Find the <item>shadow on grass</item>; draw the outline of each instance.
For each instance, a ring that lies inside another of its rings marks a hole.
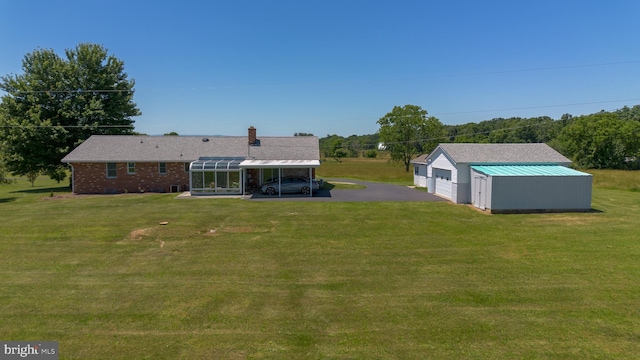
[[[18,199],[16,198],[18,197],[10,197],[6,198],[0,198],[0,203],[7,203],[12,202]]]
[[[23,193],[31,194],[54,193],[68,193],[71,191],[69,187],[70,186],[60,186],[58,187],[35,187],[27,189],[21,190],[12,191],[11,193]]]
[[[605,211],[601,210],[592,208],[591,209],[585,210],[560,209],[533,209],[511,210],[500,210],[496,211],[494,210],[489,213],[493,214],[507,215],[528,214],[564,214],[577,213],[575,214],[584,213],[602,213]]]

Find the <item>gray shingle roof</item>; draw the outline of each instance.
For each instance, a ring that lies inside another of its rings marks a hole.
[[[544,143],[496,144],[456,143],[443,143],[438,146],[456,163],[483,164],[515,164],[519,163],[536,164],[550,163],[563,164],[570,164],[571,161]],[[422,156],[412,161],[416,162],[424,162],[428,156]]]
[[[247,136],[148,136],[126,135],[93,135],[63,158],[62,162],[184,162],[197,160],[201,157],[243,157],[249,159],[254,158],[260,160],[319,160],[319,145],[318,138],[314,136],[286,137],[257,137],[260,141],[260,146],[249,146]]]

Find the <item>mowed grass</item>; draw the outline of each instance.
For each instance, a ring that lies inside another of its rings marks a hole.
[[[593,186],[610,189],[625,190],[640,192],[640,171],[610,170],[585,170],[593,175]]]
[[[316,172],[317,177],[326,178],[349,178],[370,181],[391,183],[403,185],[413,185],[413,167],[407,173],[403,164],[391,161],[385,158],[344,158],[340,159],[328,158],[322,159],[320,168]]]
[[[593,213],[486,215],[469,207],[442,203],[372,203],[254,202],[237,199],[176,199],[170,194],[103,196],[68,196],[65,189],[40,178],[33,189],[27,181],[0,186],[0,279],[0,339],[5,340],[59,340],[61,359],[467,359],[533,359],[636,358],[640,348],[640,248],[637,223],[640,216],[640,193],[594,188]]]

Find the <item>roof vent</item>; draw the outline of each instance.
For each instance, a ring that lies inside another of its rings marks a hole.
[[[209,138],[202,138],[202,142],[209,142]]]

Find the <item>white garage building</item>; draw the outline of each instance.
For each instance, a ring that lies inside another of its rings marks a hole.
[[[482,144],[446,143],[440,145],[430,154],[420,156],[412,161],[414,168],[414,185],[428,188],[428,191],[459,204],[471,203],[478,208],[496,213],[503,212],[565,211],[588,211],[591,207],[592,175],[567,168],[571,161],[545,144]]]

